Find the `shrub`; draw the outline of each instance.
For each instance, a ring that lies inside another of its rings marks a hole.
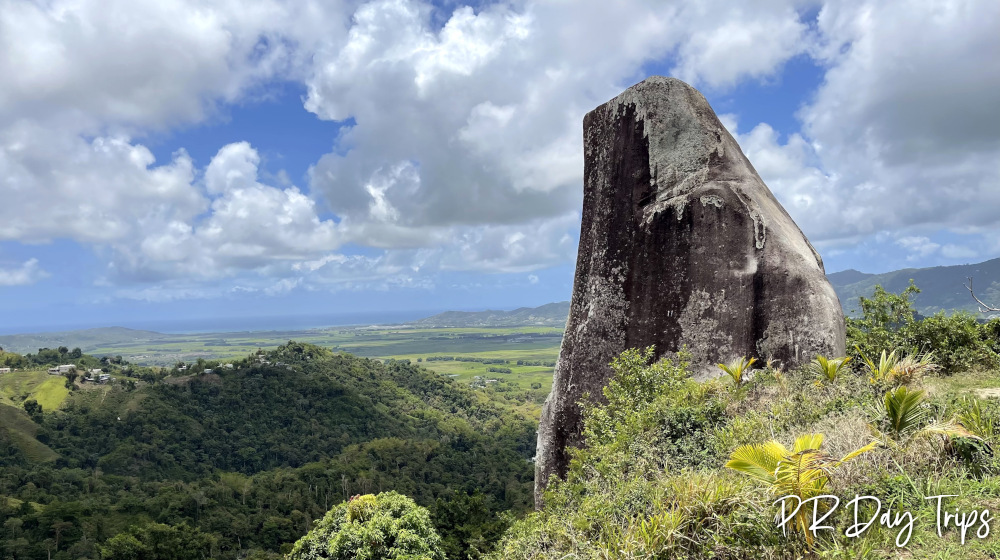
[[[897,348],[904,354],[933,353],[937,363],[946,374],[976,368],[991,368],[1000,366],[1000,319],[982,324],[973,315],[963,312],[947,315],[941,312],[931,317],[918,319],[910,297],[920,291],[911,281],[910,286],[898,295],[887,292],[880,286],[876,287],[872,298],[859,298],[863,317],[846,319],[848,347],[855,350],[854,358],[861,359],[863,355],[876,356],[883,350]]]
[[[994,347],[996,337],[991,334],[991,324],[980,324],[972,314],[961,312],[946,316],[943,312],[910,324],[906,335],[912,346],[934,352],[937,362],[947,374],[977,368],[991,368],[1000,366],[1000,359]]]
[[[444,560],[445,556],[441,548],[441,539],[434,529],[427,510],[419,506],[411,499],[395,492],[386,492],[376,495],[358,496],[349,501],[336,506],[319,521],[313,530],[296,542],[288,556],[287,560],[317,560],[321,559],[356,560]]]

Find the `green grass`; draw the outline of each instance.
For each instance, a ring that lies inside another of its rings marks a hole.
[[[971,371],[949,376],[935,377],[928,377],[924,379],[924,385],[930,395],[937,397],[951,397],[971,394],[981,389],[993,389],[1000,388],[1000,373],[993,371]]]
[[[19,407],[23,401],[29,398],[33,398],[43,407],[43,411],[48,412],[57,410],[69,395],[69,391],[65,386],[65,377],[50,375],[45,371],[18,371],[10,373],[0,374],[0,403],[6,403]]]
[[[10,404],[0,402],[0,429],[7,438],[27,456],[29,460],[36,462],[54,461],[58,456],[53,450],[35,439],[38,427],[23,410]]]
[[[70,391],[65,385],[65,379],[61,376],[48,376],[47,374],[48,379],[38,385],[34,392],[33,396],[38,403],[42,405],[44,411],[52,411],[57,409],[65,400],[69,395]]]

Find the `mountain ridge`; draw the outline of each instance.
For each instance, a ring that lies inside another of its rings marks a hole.
[[[948,312],[963,311],[978,313],[978,306],[965,287],[968,278],[973,277],[976,282],[976,294],[985,302],[1000,306],[1000,258],[972,264],[900,269],[883,273],[868,273],[852,269],[827,274],[847,315],[854,316],[858,315],[858,297],[871,297],[877,284],[896,294],[905,289],[912,278],[921,292],[913,297],[915,309],[923,316],[929,316],[941,311]],[[569,311],[570,301],[560,301],[533,307],[521,307],[508,311],[491,309],[480,311],[447,311],[401,325],[420,328],[523,327],[537,326],[564,327]],[[0,335],[0,348],[23,353],[35,351],[39,348],[65,346],[82,348],[84,352],[101,345],[135,341],[159,341],[185,336],[121,327],[103,327],[81,330]],[[999,314],[983,314],[983,318],[990,318]]]
[[[972,264],[903,269],[877,274],[866,273],[851,269],[827,275],[839,298],[846,314],[854,316],[859,312],[858,297],[871,297],[877,284],[890,292],[899,293],[907,287],[911,279],[921,291],[913,297],[914,307],[924,317],[943,311],[947,313],[959,311],[978,312],[978,306],[969,293],[965,285],[971,276],[975,281],[976,293],[984,302],[1000,302],[1000,258]],[[990,317],[984,314],[983,318]]]

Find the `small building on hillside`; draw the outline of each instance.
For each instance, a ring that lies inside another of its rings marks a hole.
[[[112,380],[110,374],[104,373],[103,373],[98,376],[98,383],[103,384],[107,383]]]
[[[9,373],[13,370],[9,367],[2,367],[4,368],[0,368],[0,373]]]
[[[50,375],[60,375],[71,372],[76,370],[76,366],[72,364],[66,365],[60,365],[56,367],[50,368],[47,370]]]

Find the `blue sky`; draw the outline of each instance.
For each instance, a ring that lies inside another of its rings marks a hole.
[[[262,1],[249,8],[230,2],[27,2],[0,0],[0,71],[7,78],[0,88],[0,310],[4,332],[115,325],[181,330],[231,318],[255,328],[299,324],[290,317],[404,319],[447,309],[515,308],[570,298],[582,191],[582,115],[649,74],[675,75],[702,90],[776,196],[824,256],[828,273],[853,267],[866,272],[976,262],[1000,256],[1000,98],[1000,42],[992,26],[1000,12],[996,2],[723,2],[581,2],[425,3],[408,0],[360,2]]]

